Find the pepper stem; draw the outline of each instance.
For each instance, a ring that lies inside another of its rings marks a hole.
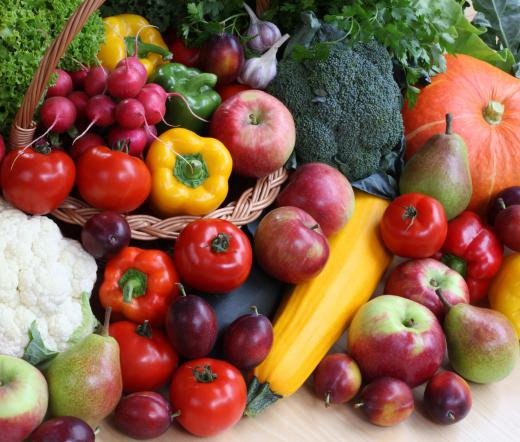
[[[127,303],[131,303],[133,299],[141,296],[145,295],[147,287],[147,276],[144,272],[131,268],[126,271],[118,282],[119,286],[123,292],[123,302]]]
[[[182,157],[183,160],[179,161],[179,154],[177,157],[173,173],[177,180],[188,187],[193,188],[199,187],[209,176],[206,164],[202,155],[200,154],[192,154]]]
[[[136,51],[135,47],[137,46],[137,58],[143,58],[147,57],[150,53],[154,53],[158,54],[162,56],[163,61],[168,61],[173,58],[173,54],[168,50],[160,46],[154,44],[143,42],[139,36],[137,39],[137,44],[134,44],[136,39],[132,36],[125,37],[125,41],[127,49],[127,53],[130,57],[134,56]]]
[[[145,320],[142,324],[138,325],[135,331],[138,335],[150,339],[152,338],[152,329],[149,323],[149,320]]]
[[[230,240],[231,236],[225,233],[221,232],[217,234],[217,235],[211,242],[211,249],[213,253],[217,253],[218,254],[227,252],[230,246]]]
[[[206,365],[202,366],[196,366],[193,370],[193,374],[197,382],[202,383],[212,383],[216,378],[217,380],[217,374],[212,371],[210,365]]]

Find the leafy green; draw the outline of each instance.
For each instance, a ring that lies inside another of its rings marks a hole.
[[[77,8],[82,0],[0,0],[0,63],[0,76],[2,83],[0,90],[0,133],[7,135],[13,119],[22,101],[23,97],[46,50],[63,28],[67,19]],[[78,69],[78,62],[89,65],[95,63],[97,53],[104,36],[104,27],[99,13],[94,13],[87,22],[84,28],[73,40],[59,66],[66,69]]]
[[[36,320],[34,320],[31,324],[29,331],[29,342],[26,347],[22,358],[31,364],[36,366],[45,362],[55,357],[59,353],[50,350],[46,347],[44,343],[38,328]]]

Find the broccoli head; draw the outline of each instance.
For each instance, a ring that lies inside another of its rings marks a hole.
[[[327,59],[298,61],[288,57],[279,62],[277,75],[269,87],[268,92],[280,99],[291,112],[294,118],[297,132],[295,152],[299,162],[322,162],[337,167],[351,182],[367,177],[378,170],[383,159],[402,138],[403,124],[400,110],[402,101],[400,90],[393,77],[392,61],[385,48],[374,41],[366,43],[358,43],[351,47],[341,43],[332,45]]]

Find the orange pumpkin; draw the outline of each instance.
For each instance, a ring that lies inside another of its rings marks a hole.
[[[507,187],[520,184],[520,80],[487,63],[466,55],[447,55],[447,71],[432,78],[432,83],[424,88],[419,95],[416,106],[411,109],[405,106],[403,114],[407,147],[405,159],[410,158],[433,135],[445,131],[445,113],[453,113],[453,131],[462,136],[467,145],[473,185],[473,195],[468,208],[482,213],[490,201],[498,192]]]

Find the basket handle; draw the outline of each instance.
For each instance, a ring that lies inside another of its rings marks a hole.
[[[62,57],[66,49],[75,36],[79,33],[90,16],[103,4],[105,0],[84,0],[67,21],[64,28],[47,50],[44,55],[24,96],[21,106],[16,115],[12,125],[9,141],[9,147],[15,148],[29,144],[32,141],[36,126],[33,120],[36,108],[47,86],[53,71]]]
[[[81,30],[88,19],[106,0],[84,0],[75,12],[71,15],[62,31],[50,46],[45,53],[24,96],[21,106],[16,115],[11,128],[9,143],[10,148],[15,148],[28,145],[32,142],[36,127],[34,120],[34,114],[37,106],[47,86],[53,71],[59,62],[68,46],[73,39]],[[269,0],[256,0],[256,9],[259,14],[266,10],[269,6]]]

